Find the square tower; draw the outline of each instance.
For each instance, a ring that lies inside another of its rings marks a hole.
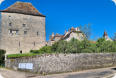
[[[6,50],[6,54],[10,54],[23,53],[30,52],[28,51],[38,49],[45,45],[46,41],[45,23],[45,16],[43,15],[35,8],[33,6],[31,3],[17,2],[16,3],[7,8],[7,9],[0,11],[1,13],[1,17],[0,22],[1,20],[0,27],[0,49],[2,49]]]

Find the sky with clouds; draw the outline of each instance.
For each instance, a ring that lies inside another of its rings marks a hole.
[[[92,30],[92,34],[91,39],[95,40],[96,39],[100,37],[102,37],[104,30],[108,32],[109,36],[112,37],[116,31],[116,0],[0,0],[0,10],[2,10],[6,8],[11,5],[17,1],[30,2],[43,14],[46,15],[46,31],[47,41],[52,32],[63,34],[65,30],[68,30],[71,26],[76,27],[82,25],[82,26],[89,23],[90,25],[91,23]]]

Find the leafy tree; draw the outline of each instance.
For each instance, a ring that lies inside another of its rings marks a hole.
[[[96,45],[99,50],[99,52],[114,52],[115,51],[116,53],[116,48],[115,50],[116,45],[114,41],[107,41],[103,38],[102,38],[98,39],[98,40]]]
[[[92,25],[88,24],[84,26],[81,26],[79,27],[81,31],[85,34],[87,39],[89,39],[91,35],[91,26]]]
[[[116,41],[116,33],[114,33],[114,35],[112,39],[115,41]]]
[[[72,39],[70,39],[72,40],[68,42],[67,47],[67,52],[72,53],[80,53],[81,51],[81,42],[78,40],[74,38]]]
[[[97,42],[92,43],[94,42],[87,40],[89,39],[85,39],[82,41],[80,41],[74,38],[72,39],[71,40],[67,42],[68,41],[61,40],[57,42],[51,46],[46,46],[42,48],[39,50],[31,50],[31,53],[94,53],[109,52],[116,52],[116,41],[107,41],[103,38],[98,39]]]
[[[62,53],[66,53],[67,51],[66,52],[67,46],[67,42],[62,40],[59,41],[52,45],[52,51],[55,52]]]

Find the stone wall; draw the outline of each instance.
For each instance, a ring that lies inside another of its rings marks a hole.
[[[15,13],[10,13],[2,12],[1,15],[1,20],[0,18],[1,23],[0,28],[0,49],[2,49],[6,50],[6,54],[13,54],[20,53],[21,50],[23,53],[28,52],[32,49],[38,49],[42,47],[43,46],[45,46],[46,40],[45,24],[45,17],[39,16],[28,15]]]
[[[29,70],[27,71],[38,73],[42,73],[40,74],[44,73],[48,74],[53,73],[70,72],[74,71],[78,71],[90,69],[99,68],[114,66],[116,65],[116,54],[114,53],[115,54],[105,53],[84,53],[80,54],[50,54],[52,55],[48,54],[39,56],[38,54],[38,56],[30,57],[26,57],[11,59],[7,59],[6,62],[6,67],[9,68],[18,69],[18,64],[21,63],[33,63],[34,67],[33,65],[33,70]]]

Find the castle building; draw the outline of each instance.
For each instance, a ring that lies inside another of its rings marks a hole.
[[[69,41],[73,38],[74,38],[80,41],[84,40],[86,37],[84,33],[82,33],[78,27],[76,28],[73,27],[66,32],[65,33],[63,38],[61,39],[68,41]]]
[[[20,2],[16,2],[16,3],[7,8],[8,9],[2,10],[0,12],[1,14],[0,23],[1,21],[0,26],[0,49],[2,49],[6,50],[6,54],[10,54],[23,53],[30,52],[28,51],[38,49],[40,48],[46,44],[46,40],[45,23],[45,16],[40,13],[31,3]]]
[[[106,41],[113,41],[108,35],[106,31],[104,31],[103,38],[105,38]]]
[[[64,35],[61,35],[57,33],[55,36],[53,32],[51,36],[50,35],[50,40],[48,41],[48,45],[50,45],[50,46],[56,42],[60,40],[70,41],[73,37],[74,38],[80,41],[84,40],[86,37],[84,33],[82,33],[78,27],[76,28],[73,27],[71,28],[67,31],[65,31]]]

